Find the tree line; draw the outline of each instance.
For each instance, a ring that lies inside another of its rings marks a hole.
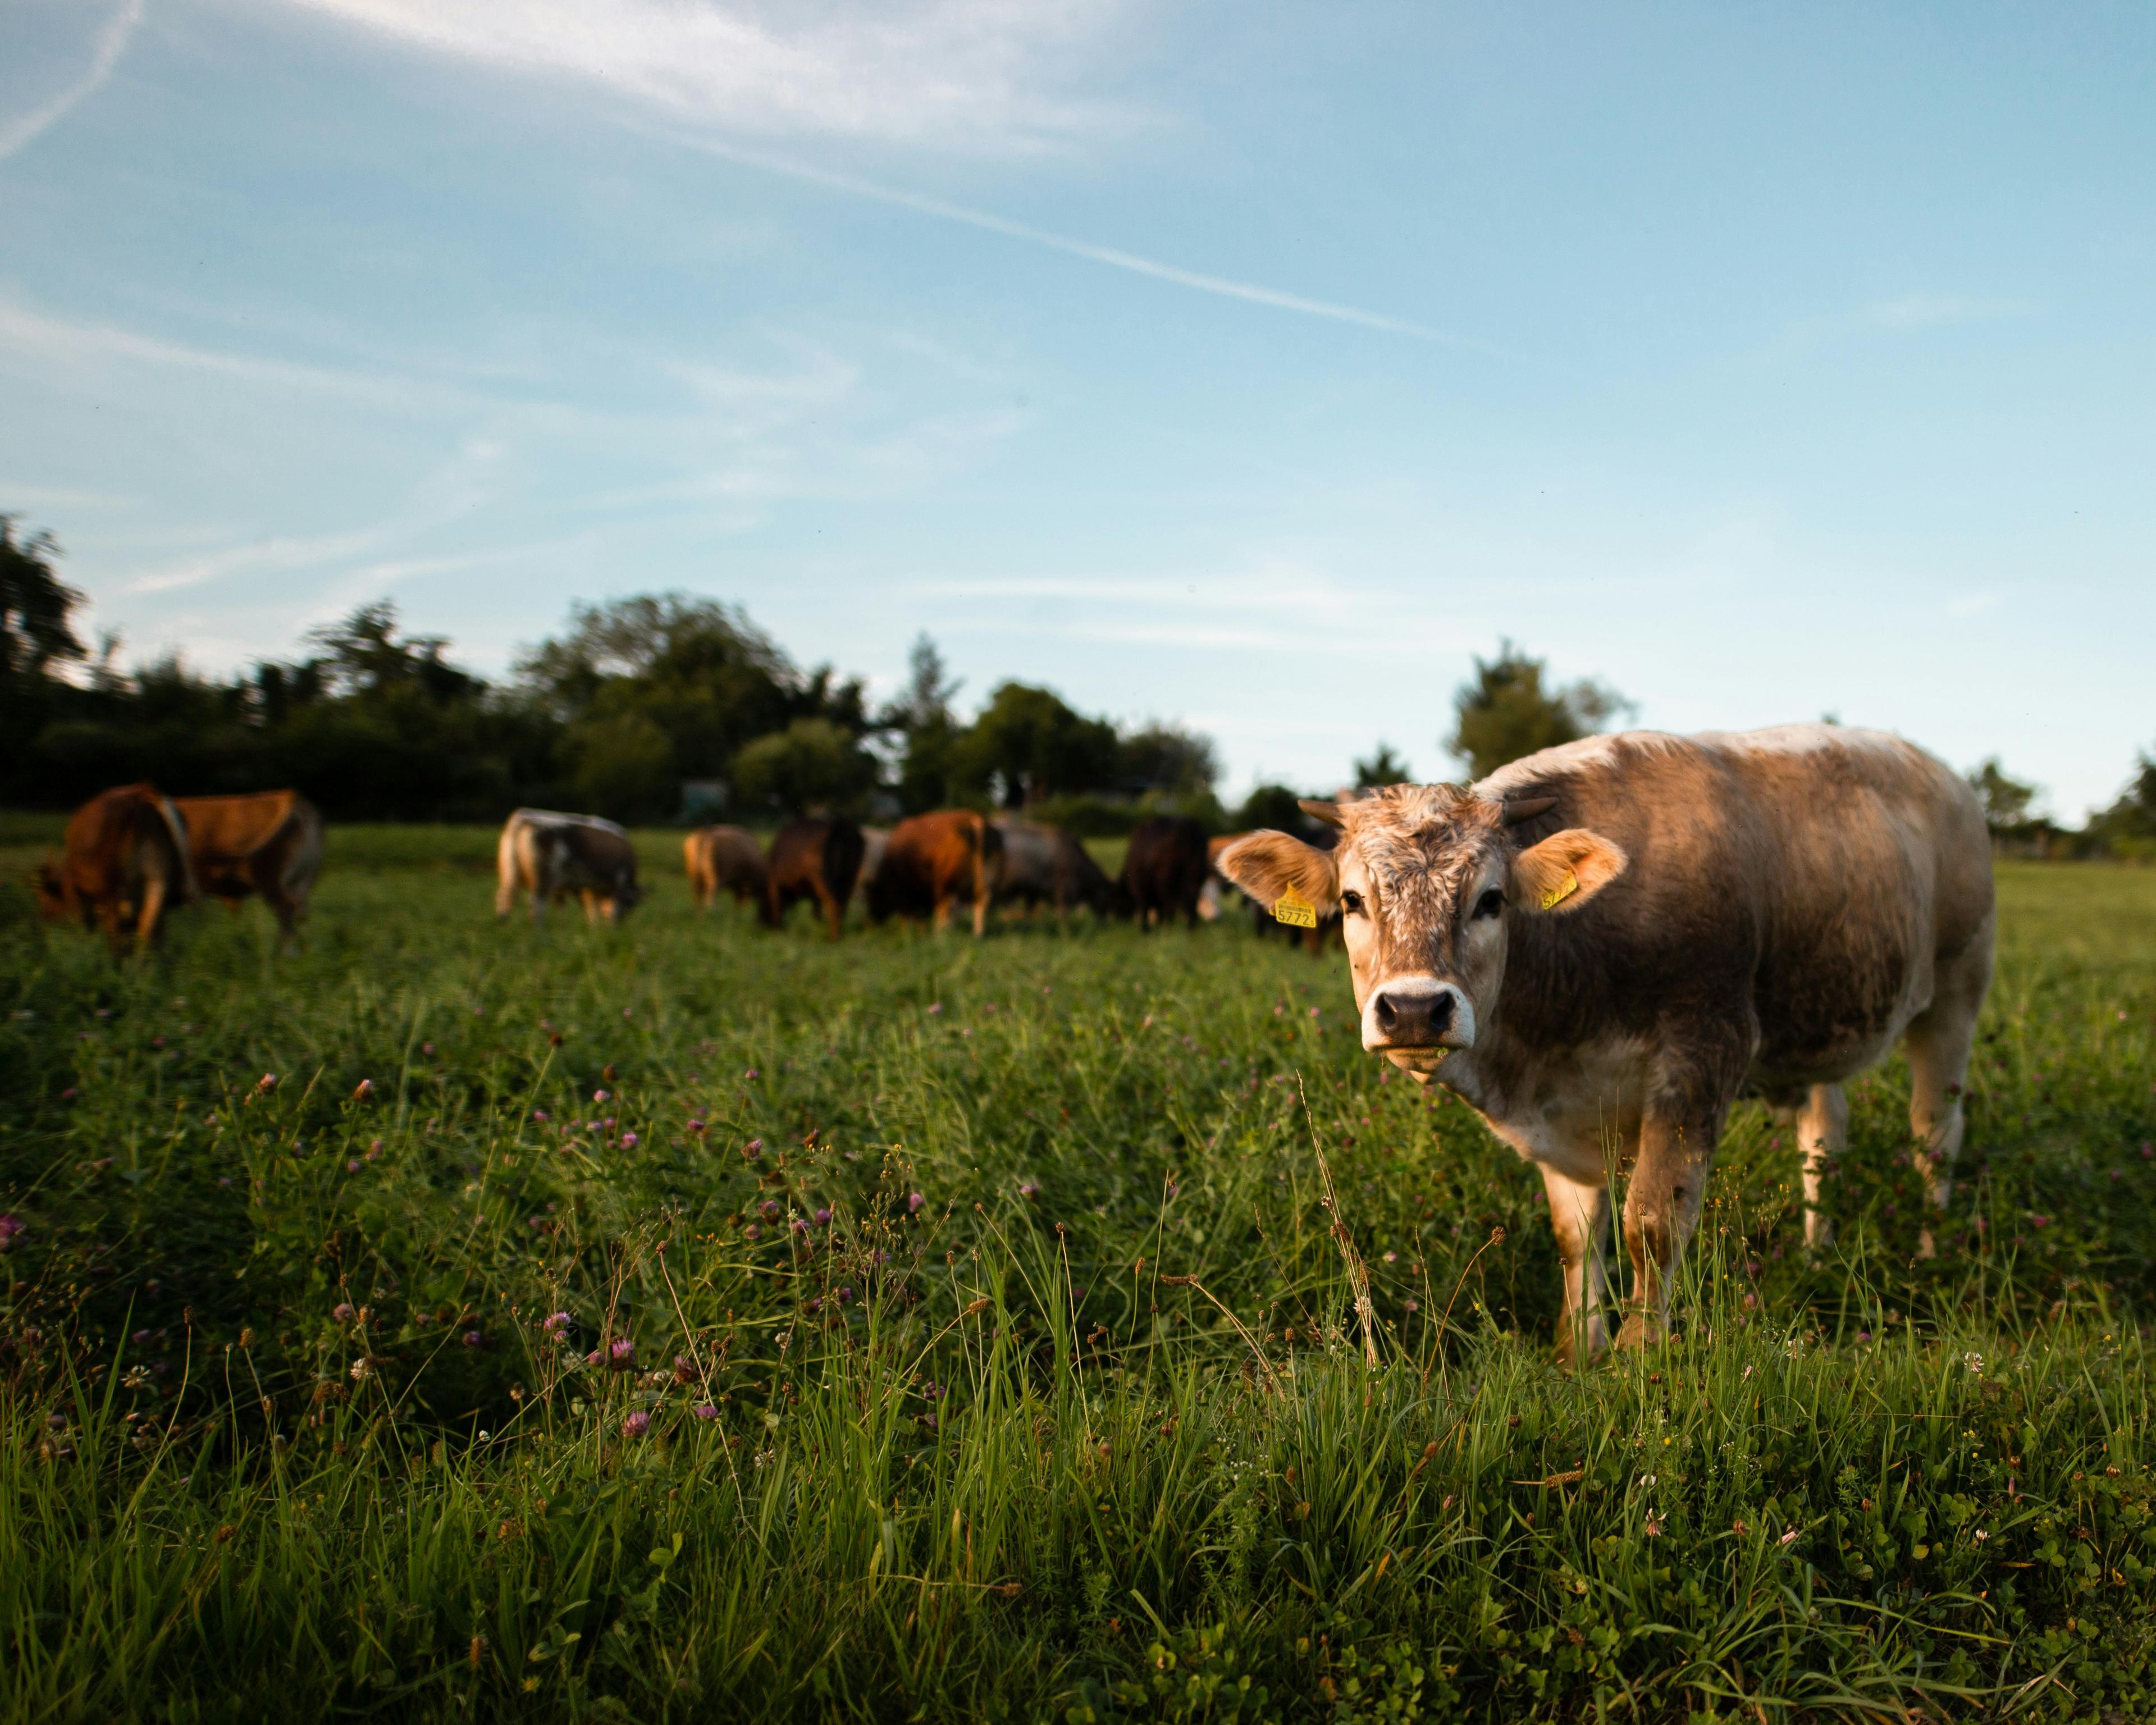
[[[308,634],[299,655],[219,679],[194,671],[175,654],[123,670],[110,636],[93,654],[74,629],[82,597],[59,578],[55,543],[0,515],[0,800],[17,807],[69,807],[105,786],[147,779],[175,793],[203,794],[294,785],[337,820],[494,820],[517,804],[559,805],[637,824],[698,818],[761,823],[813,809],[886,816],[950,805],[1023,809],[1089,834],[1122,832],[1152,811],[1188,813],[1212,829],[1299,825],[1298,795],[1337,788],[1261,785],[1235,809],[1219,800],[1219,761],[1212,740],[1166,721],[1124,726],[1076,711],[1053,690],[1010,680],[995,686],[969,719],[955,705],[961,688],[927,636],[913,644],[906,684],[891,701],[871,706],[862,681],[825,665],[803,670],[739,608],[677,592],[574,607],[566,629],[519,656],[507,679],[490,680],[453,662],[447,639],[408,633],[386,599]],[[1595,732],[1633,708],[1599,681],[1553,684],[1542,662],[1508,640],[1456,692],[1447,749],[1460,776],[1476,779],[1521,756]],[[2046,855],[2156,854],[2156,762],[2143,755],[2125,794],[2077,833],[2030,816],[2035,791],[1990,760],[1970,775],[2002,845]],[[1356,788],[1412,779],[1410,762],[1383,743],[1353,768]]]

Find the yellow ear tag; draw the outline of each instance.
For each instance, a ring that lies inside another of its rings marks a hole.
[[[1544,911],[1548,911],[1578,890],[1577,875],[1568,870],[1559,884],[1546,891],[1540,898],[1539,907]]]
[[[1289,890],[1282,893],[1273,906],[1272,913],[1278,922],[1313,930],[1318,926],[1316,907]]]

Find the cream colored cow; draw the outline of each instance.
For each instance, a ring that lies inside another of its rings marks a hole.
[[[1352,803],[1304,805],[1342,832],[1331,854],[1270,831],[1247,836],[1219,859],[1222,872],[1267,905],[1287,895],[1341,912],[1364,1044],[1418,1080],[1452,1088],[1543,1173],[1566,1268],[1567,1358],[1601,1347],[1611,1173],[1630,1169],[1622,1224],[1634,1283],[1617,1345],[1638,1346],[1661,1334],[1670,1282],[1693,1228],[1727,1111],[1740,1093],[1757,1093],[1798,1119],[1810,1240],[1825,1239],[1820,1179],[1846,1130],[1842,1082],[1904,1043],[1913,1076],[1911,1124],[1934,1204],[1944,1205],[1964,1131],[1961,1089],[1992,963],[1994,917],[1989,838],[1973,793],[1946,765],[1897,737],[1828,726],[1797,726],[1739,735],[1635,733],[1569,744],[1517,761],[1474,787],[1395,786]]]

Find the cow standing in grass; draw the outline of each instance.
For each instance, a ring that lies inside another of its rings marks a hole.
[[[289,946],[295,936],[297,921],[304,915],[321,863],[323,823],[314,804],[295,791],[288,789],[242,795],[178,798],[174,803],[186,825],[192,865],[203,893],[222,900],[233,911],[248,896],[261,897],[277,921],[282,942]]]
[[[767,870],[762,851],[752,834],[736,825],[712,825],[695,829],[684,838],[684,861],[692,898],[700,909],[709,911],[721,891],[731,893],[737,905],[762,902],[767,891]]]
[[[1111,906],[1114,886],[1077,839],[1061,827],[1007,817],[992,822],[1002,839],[1002,865],[994,898],[998,904],[1021,903],[1029,913],[1046,903],[1061,917],[1075,908],[1086,907],[1103,916]]]
[[[634,849],[624,829],[599,817],[526,809],[515,811],[506,822],[498,843],[497,918],[507,916],[521,889],[529,894],[534,927],[542,925],[546,906],[572,892],[581,899],[588,921],[617,922],[641,900]]]
[[[947,810],[909,818],[893,829],[878,869],[868,885],[867,907],[871,919],[880,924],[894,916],[930,919],[937,932],[947,929],[954,905],[970,904],[975,937],[984,934],[988,906],[999,881],[1004,859],[1004,838],[996,826],[978,814],[965,810]]]
[[[102,931],[117,952],[132,938],[140,945],[161,941],[166,912],[192,901],[197,892],[184,821],[172,803],[146,782],[105,791],[74,811],[64,829],[61,855],[41,865],[33,879],[41,913],[50,921],[74,919]]]
[[[1198,927],[1199,900],[1212,867],[1206,833],[1197,821],[1188,817],[1153,816],[1140,823],[1131,835],[1122,877],[1122,896],[1144,930],[1182,915],[1190,928]]]
[[[865,845],[860,828],[849,819],[815,818],[794,820],[774,835],[768,861],[762,916],[767,927],[778,927],[793,905],[806,901],[814,903],[825,920],[831,940],[840,938],[845,910],[859,876]]]
[[[1293,897],[1341,912],[1364,1044],[1425,1084],[1435,1078],[1472,1103],[1496,1133],[1541,1168],[1566,1269],[1565,1358],[1602,1346],[1610,1180],[1630,1168],[1622,1230],[1634,1276],[1616,1345],[1640,1347],[1661,1335],[1670,1284],[1692,1231],[1728,1106],[1748,1091],[1797,1118],[1810,1241],[1825,1240],[1820,1179],[1845,1138],[1845,1081],[1903,1041],[1912,1070],[1911,1127],[1933,1204],[1944,1205],[1964,1127],[1961,1096],[1973,1034],[1991,973],[1994,925],[1990,847],[1982,810],[1958,774],[1894,736],[1817,725],[1731,736],[1639,733],[1568,744],[1516,762],[1474,787],[1395,786],[1356,802],[1304,805],[1342,834],[1332,854],[1278,833],[1255,833],[1222,855],[1222,870],[1262,902]]]

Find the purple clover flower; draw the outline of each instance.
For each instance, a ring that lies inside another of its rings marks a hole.
[[[648,1412],[640,1409],[626,1415],[622,1423],[623,1435],[632,1439],[644,1437],[648,1431],[650,1425],[650,1417]]]
[[[482,1332],[476,1329],[465,1332],[463,1339],[463,1345],[469,1348],[476,1348],[482,1346],[485,1339]]]
[[[909,1194],[906,1201],[906,1206],[909,1214],[917,1213],[926,1203],[925,1194],[916,1190]]]
[[[355,1315],[355,1308],[348,1302],[341,1302],[333,1308],[331,1315],[334,1320],[341,1322],[352,1321]]]
[[[742,1153],[744,1158],[753,1160],[761,1156],[763,1146],[761,1137],[751,1139],[742,1148]]]
[[[6,1251],[11,1249],[16,1239],[28,1230],[28,1224],[12,1213],[0,1214],[0,1251]]]
[[[634,1131],[622,1132],[619,1142],[620,1147],[629,1150],[636,1147],[639,1142],[639,1135]]]
[[[698,1404],[693,1410],[695,1417],[701,1420],[713,1420],[717,1418],[719,1410],[716,1405],[709,1403]]]
[[[814,1222],[818,1227],[829,1226],[832,1218],[832,1213],[829,1207],[819,1207],[814,1212]]]
[[[634,1364],[635,1344],[633,1339],[624,1337],[615,1338],[608,1346],[608,1353],[609,1363],[614,1370],[628,1370]]]
[[[558,1335],[566,1330],[572,1321],[571,1314],[565,1311],[558,1311],[549,1315],[542,1321],[542,1328],[547,1333]]]

